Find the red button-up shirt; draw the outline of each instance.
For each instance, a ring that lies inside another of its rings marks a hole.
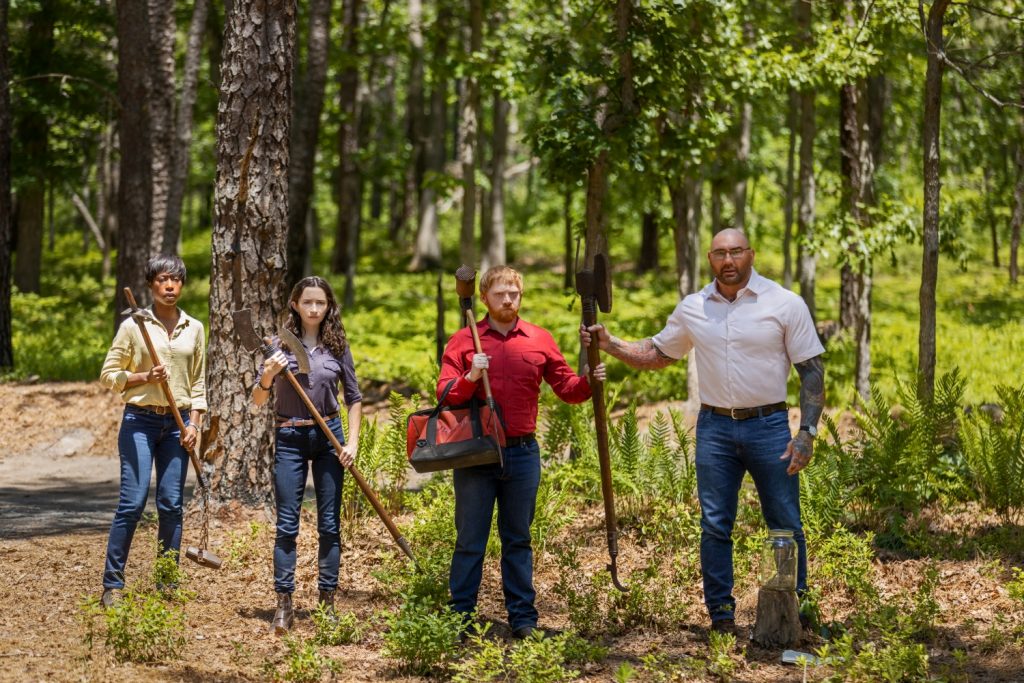
[[[586,377],[578,375],[570,368],[552,336],[547,330],[519,319],[506,336],[491,327],[486,317],[476,324],[483,352],[490,356],[488,374],[493,396],[501,411],[507,437],[521,436],[535,431],[541,380],[547,381],[559,398],[568,403],[580,403],[591,397],[591,388]],[[486,397],[482,380],[474,383],[464,377],[472,367],[472,358],[475,352],[471,330],[466,326],[453,334],[445,349],[437,389],[438,399],[451,379],[457,380],[445,399],[447,405],[457,405],[468,402],[474,394],[483,401]]]

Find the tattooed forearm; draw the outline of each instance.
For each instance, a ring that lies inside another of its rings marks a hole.
[[[614,357],[634,368],[644,370],[651,370],[664,368],[677,361],[663,353],[654,345],[653,341],[649,338],[633,342],[627,342],[614,336],[610,336],[607,346],[604,350]]]
[[[797,371],[801,380],[801,384],[799,397],[801,413],[800,421],[801,425],[817,426],[824,407],[824,367],[822,358],[820,355],[795,365]]]

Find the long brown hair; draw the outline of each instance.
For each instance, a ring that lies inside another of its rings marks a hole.
[[[325,293],[328,305],[327,311],[319,326],[318,337],[320,342],[340,361],[348,345],[346,333],[340,317],[340,310],[332,289],[327,281],[317,276],[310,276],[302,279],[294,286],[289,297],[289,302],[297,304],[306,288],[321,288]],[[303,332],[302,321],[298,312],[289,306],[289,315],[285,323],[286,328],[301,339]]]

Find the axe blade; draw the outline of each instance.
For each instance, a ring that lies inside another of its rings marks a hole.
[[[278,331],[278,335],[281,341],[288,346],[295,357],[298,365],[299,373],[308,375],[310,371],[309,359],[308,354],[304,346],[301,342],[292,332],[282,326]]]
[[[612,295],[611,268],[607,255],[603,253],[596,253],[594,260],[593,287],[593,293],[597,301],[598,307],[603,313],[607,313],[611,312],[612,306]]]
[[[242,309],[231,312],[234,327],[234,331],[239,340],[244,348],[250,352],[260,350],[262,345],[262,340],[256,332],[253,326],[250,309]]]
[[[121,312],[122,315],[131,317],[136,320],[136,322],[144,321],[153,322],[157,322],[152,312],[144,308],[134,308],[130,307]]]

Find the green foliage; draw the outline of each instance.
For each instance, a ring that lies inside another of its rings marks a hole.
[[[105,643],[119,662],[153,662],[170,660],[178,657],[183,651],[186,643],[185,630],[185,616],[181,608],[163,601],[158,595],[126,590],[121,601],[111,608],[103,610],[106,630]],[[87,642],[91,645],[92,637],[90,632]]]
[[[956,431],[965,382],[955,367],[936,381],[934,400],[925,402],[914,388],[897,379],[897,396],[901,404],[893,407],[878,389],[873,389],[871,402],[866,409],[855,416],[863,432],[853,446],[858,455],[856,490],[860,503],[857,510],[864,522],[887,519],[898,536],[907,516],[916,514],[924,504],[935,500],[942,494],[963,497],[962,465],[955,442]],[[893,476],[894,472],[913,473],[913,476]]]
[[[311,615],[315,628],[315,642],[322,645],[332,646],[350,644],[360,642],[365,632],[365,626],[355,613],[349,611],[341,612],[336,612],[327,608],[322,602],[312,611]]]
[[[821,417],[825,427],[822,436],[815,442],[814,455],[808,467],[800,473],[801,517],[805,531],[811,536],[819,536],[830,533],[847,517],[848,507],[853,497],[857,467],[851,447],[843,442],[837,426],[832,417],[826,414]]]
[[[709,651],[707,667],[708,672],[723,681],[732,680],[737,667],[737,663],[733,656],[737,641],[735,634],[712,631],[709,634]]]
[[[1014,578],[1006,584],[1006,588],[1010,597],[1024,604],[1024,569],[1017,567],[1012,568]]]
[[[319,653],[314,642],[290,635],[285,637],[284,642],[286,649],[283,664],[283,671],[271,665],[267,666],[272,670],[274,680],[281,680],[293,683],[313,683],[321,680],[324,674],[329,672],[337,674],[341,669],[340,662],[324,656]]]
[[[356,461],[359,470],[365,479],[370,482],[379,498],[394,511],[401,508],[402,492],[407,479],[408,460],[406,450],[406,418],[417,409],[418,397],[411,404],[402,395],[392,391],[388,397],[388,420],[382,424],[365,418],[361,421],[358,451]],[[347,501],[346,512],[352,522],[362,517],[372,516],[376,514],[371,504],[357,487],[353,477],[346,477],[343,499]],[[347,416],[345,414],[345,433],[348,434]]]
[[[470,654],[452,667],[455,674],[453,681],[460,683],[513,680],[534,683],[555,683],[577,679],[580,673],[572,665],[601,661],[607,656],[607,649],[590,643],[571,632],[549,637],[540,637],[539,633],[508,648],[496,640],[485,637],[485,633],[478,633],[469,638]]]
[[[878,644],[869,641],[861,647],[856,647],[852,635],[846,634],[820,648],[817,653],[827,665],[834,669],[834,673],[824,679],[825,683],[873,683],[877,682],[900,683],[923,682],[933,680],[929,675],[927,650],[923,644],[898,642]]]
[[[264,551],[263,540],[267,532],[267,524],[256,521],[249,521],[248,531],[230,532],[228,536],[228,544],[227,563],[233,567],[242,567],[261,555]]]
[[[447,671],[454,660],[464,623],[462,615],[451,611],[447,606],[440,608],[428,601],[411,596],[403,596],[402,607],[387,616],[387,629],[384,636],[383,656],[397,661],[403,671],[420,675],[441,674]]]
[[[877,592],[872,581],[872,565],[875,555],[872,546],[874,536],[870,531],[863,535],[857,535],[842,526],[836,526],[828,536],[822,537],[819,544],[813,545],[809,553],[812,558],[810,582],[824,590],[844,590],[859,604],[872,604],[877,597]]]
[[[965,456],[978,491],[984,504],[995,511],[1006,524],[1018,523],[1024,510],[1024,385],[1016,389],[1005,386],[998,387],[997,393],[1004,406],[1002,418],[998,420],[988,412],[977,411],[964,421],[960,434]]]

